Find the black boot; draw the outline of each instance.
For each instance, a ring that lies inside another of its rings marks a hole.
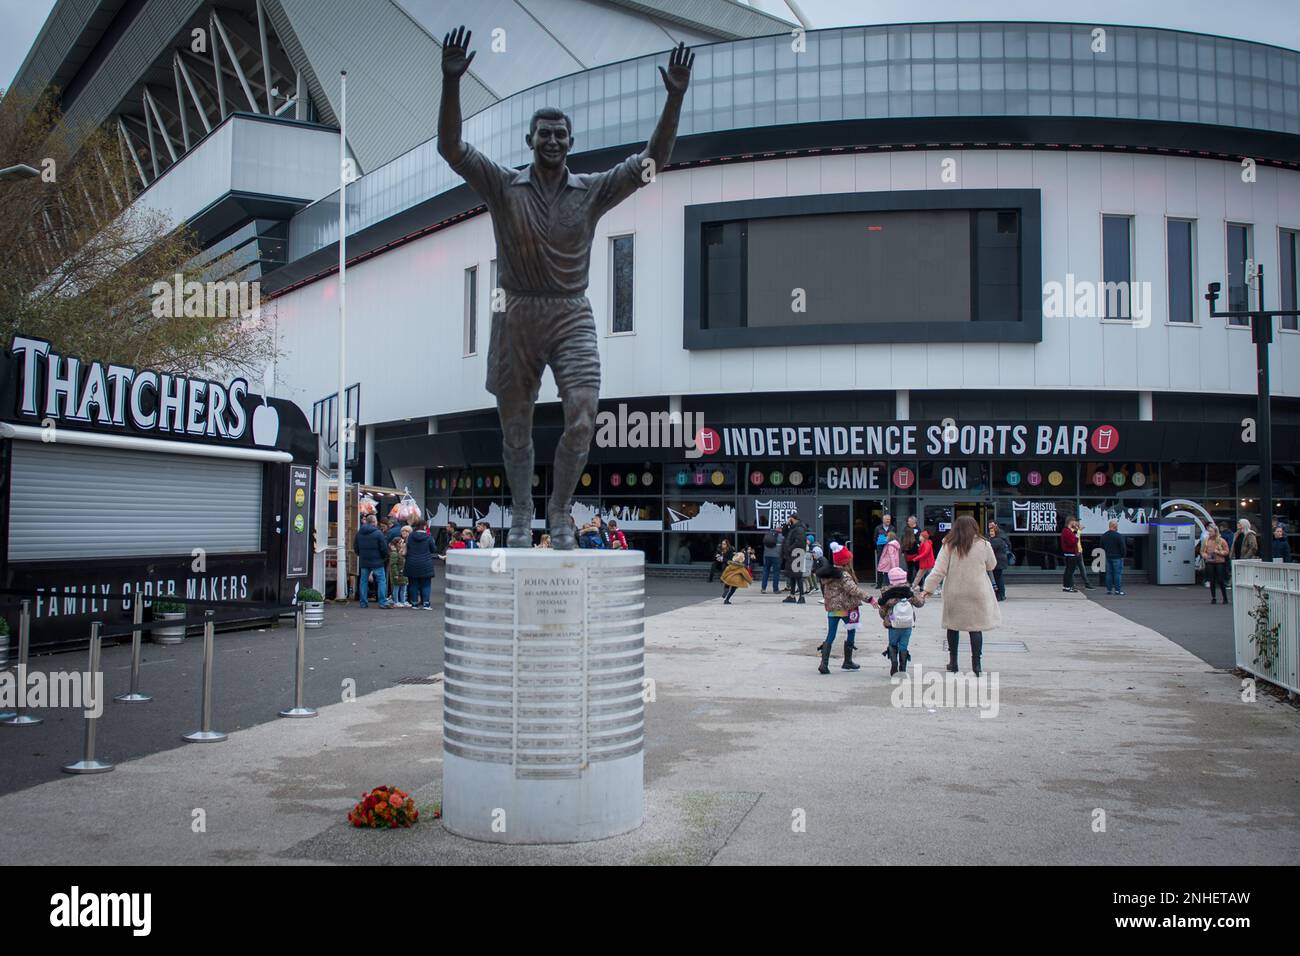
[[[861,666],[854,663],[852,658],[854,649],[853,643],[846,643],[844,649],[844,653],[842,665],[842,669],[853,670],[859,670]]]
[[[889,658],[890,664],[890,677],[894,676],[899,670],[898,650],[895,646],[891,645],[886,652]]]
[[[949,661],[947,667],[947,672],[958,673],[958,644],[959,634],[956,632],[950,632],[947,637],[949,654]]]
[[[829,663],[831,648],[828,642],[824,642],[821,647],[821,657],[818,672],[824,675],[829,673]]]
[[[907,672],[907,663],[911,654],[899,647],[898,654],[898,673],[905,675]]]
[[[981,674],[982,642],[982,633],[975,632],[971,634],[971,649],[973,673],[977,676]]]

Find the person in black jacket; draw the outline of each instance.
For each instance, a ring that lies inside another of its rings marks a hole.
[[[612,543],[608,527],[603,520],[601,514],[597,513],[593,516],[592,523],[601,541],[600,547],[607,550],[611,548]]]
[[[456,525],[453,521],[449,521],[444,528],[440,530],[437,534],[434,546],[438,554],[445,555],[452,542],[459,538],[459,531]]]
[[[793,584],[792,593],[784,599],[783,603],[806,603],[804,595],[804,576],[807,571],[805,563],[809,557],[804,553],[807,549],[807,530],[796,513],[792,513],[787,520],[785,536],[781,546],[783,567]]]
[[[430,610],[431,584],[435,569],[435,549],[433,539],[428,531],[426,522],[422,519],[417,519],[413,526],[413,530],[407,541],[405,572],[409,580],[410,598],[411,607]]]
[[[992,548],[996,562],[996,568],[991,572],[994,588],[998,601],[1004,601],[1006,597],[1004,578],[1004,572],[1010,563],[1010,548],[1008,540],[1000,534],[1000,527],[994,522],[990,522],[988,526],[989,541]]]
[[[388,546],[384,535],[378,528],[375,516],[367,515],[362,519],[362,523],[354,538],[353,547],[358,557],[358,594],[359,606],[364,609],[368,607],[369,580],[371,575],[375,576],[380,608],[388,610],[391,606],[388,599],[386,567],[388,562]]]
[[[901,551],[900,555],[901,565],[906,572],[909,586],[913,581],[916,570],[916,556],[920,548],[920,530],[915,514],[907,517],[900,541]]]
[[[1106,570],[1105,582],[1107,594],[1125,595],[1122,586],[1123,561],[1125,554],[1125,542],[1123,537],[1118,531],[1118,521],[1113,519],[1109,521],[1108,530],[1101,537],[1101,546],[1105,552]]]
[[[1279,523],[1274,529],[1272,543],[1271,560],[1286,563],[1290,563],[1292,559],[1291,549],[1286,534],[1286,529]]]

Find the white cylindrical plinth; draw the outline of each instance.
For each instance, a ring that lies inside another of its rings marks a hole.
[[[445,623],[443,823],[451,832],[471,838],[501,843],[562,843],[601,839],[637,828],[643,820],[644,553],[634,551],[492,549],[448,551]]]

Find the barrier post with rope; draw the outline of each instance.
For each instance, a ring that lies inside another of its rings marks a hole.
[[[91,624],[89,659],[89,676],[92,697],[82,701],[91,709],[85,713],[84,745],[82,759],[62,767],[63,771],[70,774],[94,774],[107,772],[115,769],[113,764],[96,758],[95,750],[98,715],[92,711],[102,710],[102,701],[99,694],[94,692],[96,675],[100,673],[101,641],[100,631],[101,623],[97,621]]]

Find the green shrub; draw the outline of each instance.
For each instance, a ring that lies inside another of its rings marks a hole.
[[[310,588],[303,588],[298,592],[297,599],[299,603],[316,603],[324,601],[324,596],[317,590]]]
[[[155,614],[172,613],[178,613],[186,611],[186,605],[176,600],[171,600],[166,596],[155,599],[151,605]]]

